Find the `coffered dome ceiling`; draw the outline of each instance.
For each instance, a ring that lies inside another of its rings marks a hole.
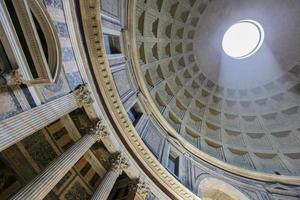
[[[251,0],[247,1],[229,0],[137,0],[136,15],[136,42],[140,66],[145,84],[157,108],[171,126],[176,130],[178,134],[203,152],[220,160],[236,166],[256,171],[286,175],[300,175],[300,66],[298,62],[300,57],[300,0]],[[264,43],[257,53],[246,59],[238,60],[228,57],[222,50],[222,38],[227,29],[236,22],[246,19],[255,20],[263,26],[265,33]]]

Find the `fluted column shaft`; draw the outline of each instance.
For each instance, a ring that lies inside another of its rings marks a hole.
[[[79,140],[70,148],[55,160],[41,173],[33,180],[23,188],[14,196],[13,195],[12,200],[20,200],[29,199],[40,200],[44,198],[55,186],[65,175],[75,164],[87,151],[96,141],[96,138],[91,135],[87,134]]]
[[[45,169],[34,179],[17,193],[17,194],[12,197],[12,200],[40,200],[44,198],[55,186],[67,173],[75,164],[90,148],[95,142],[100,140],[109,135],[109,132],[107,131],[106,126],[103,120],[99,120],[96,124],[95,127],[91,128],[90,133],[85,135],[80,139],[70,148],[61,155],[56,159]]]
[[[122,174],[123,170],[124,170],[129,167],[129,165],[126,160],[125,157],[122,156],[121,153],[118,152],[113,155],[112,156],[110,161],[111,163],[111,168],[106,174],[103,179],[101,183],[96,190],[91,199],[92,200],[106,200],[108,197],[116,181],[120,174]]]
[[[17,115],[7,119],[0,122],[0,152],[12,145],[16,143],[37,131],[70,112],[77,108],[76,102],[74,96],[71,94],[65,96],[45,104],[41,105]]]
[[[0,152],[4,150],[14,144],[29,136],[39,130],[79,107],[92,102],[91,98],[88,96],[89,92],[83,87],[72,93],[47,103],[41,105],[29,110],[16,115],[7,119],[0,121]]]
[[[108,197],[116,181],[119,176],[119,174],[112,170],[111,170],[107,172],[103,179],[101,183],[96,190],[91,199],[92,200],[106,200]]]

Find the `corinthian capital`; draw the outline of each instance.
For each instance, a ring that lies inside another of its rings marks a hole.
[[[89,104],[93,103],[93,98],[92,100],[90,91],[88,91],[87,87],[83,85],[84,86],[80,86],[80,88],[78,88],[75,92],[74,90],[74,95],[76,99],[78,106],[81,107],[87,105],[91,105]]]
[[[102,139],[110,134],[108,131],[106,126],[104,120],[100,119],[95,125],[95,126],[90,129],[91,133],[91,134],[95,139],[96,140],[98,141],[102,140]]]
[[[124,170],[129,167],[129,165],[125,157],[119,152],[118,152],[114,154],[113,154],[110,161],[111,163],[111,170],[115,172],[120,175],[122,174],[123,170]]]
[[[137,188],[136,192],[140,195],[145,199],[150,192],[150,189],[147,183],[142,181],[139,181],[137,184]]]
[[[12,72],[8,74],[4,74],[4,76],[7,82],[5,85],[1,85],[1,87],[6,87],[7,85],[12,86],[18,86],[22,84],[25,84],[30,85],[29,81],[25,81],[22,74],[17,70],[16,70],[12,71]]]
[[[146,199],[147,195],[150,193],[150,189],[147,183],[144,181],[140,179],[139,179],[133,183],[129,186],[129,190],[135,192],[145,199]]]

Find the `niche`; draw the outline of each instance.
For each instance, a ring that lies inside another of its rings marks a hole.
[[[132,108],[131,106],[131,109],[127,112],[130,119],[133,125],[136,126],[143,114],[143,113],[139,105],[138,104],[137,102]]]
[[[104,34],[104,43],[107,55],[108,54],[120,54],[121,52],[120,37],[118,36],[106,34]]]
[[[171,173],[177,177],[179,177],[179,155],[177,154],[172,150],[171,149],[169,155],[168,159],[168,163],[167,168]]]

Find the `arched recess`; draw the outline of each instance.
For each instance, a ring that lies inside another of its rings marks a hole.
[[[0,17],[0,40],[8,57],[13,69],[18,71],[20,76],[17,81],[23,83],[30,85],[35,84],[48,84],[57,82],[62,65],[62,52],[58,35],[52,20],[45,6],[42,1],[30,0],[4,0],[0,2],[0,13],[3,13]],[[18,84],[14,82],[8,84]]]
[[[207,177],[200,181],[199,188],[199,192],[201,193],[202,197],[203,200],[249,200],[249,198],[237,189],[231,185],[225,182],[215,178],[209,177]]]

